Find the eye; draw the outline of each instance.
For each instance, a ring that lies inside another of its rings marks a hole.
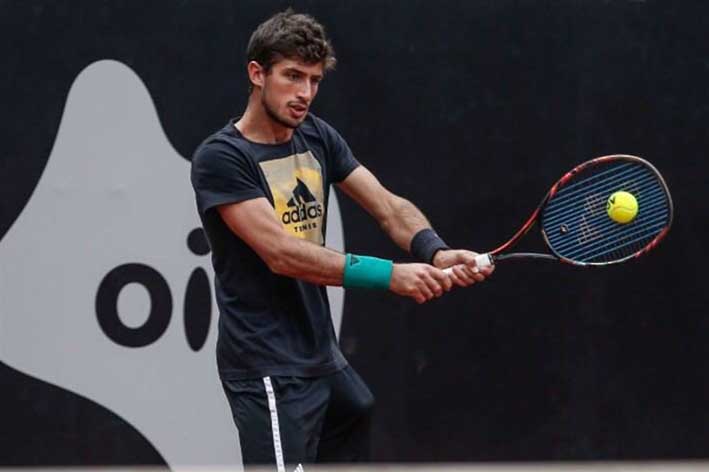
[[[288,79],[292,81],[296,81],[299,79],[300,75],[294,72],[289,72],[287,75]]]

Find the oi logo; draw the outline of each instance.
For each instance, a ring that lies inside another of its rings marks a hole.
[[[114,268],[107,274],[99,284],[95,305],[97,320],[104,333],[114,342],[125,347],[144,347],[158,340],[167,329],[172,315],[173,303],[172,295],[167,281],[157,270],[148,265],[139,263],[127,263]],[[203,346],[209,333],[212,308],[211,290],[208,275],[203,268],[195,268],[188,281],[183,304],[185,332],[188,344],[193,351],[199,351]],[[145,288],[150,297],[150,308],[147,320],[140,327],[129,327],[119,318],[118,299],[122,290],[129,284],[138,284]],[[187,237],[187,245],[192,253],[201,256],[206,255],[210,250],[203,232],[201,228],[194,228]]]

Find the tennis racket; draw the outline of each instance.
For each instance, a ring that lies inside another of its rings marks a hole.
[[[642,256],[658,245],[667,235],[673,218],[673,205],[669,190],[660,173],[648,161],[635,156],[618,154],[600,157],[581,163],[561,177],[549,190],[539,205],[522,227],[505,243],[489,252],[476,256],[476,266],[481,268],[507,260],[552,260],[579,266],[603,266],[621,263]],[[628,223],[620,223],[612,219],[608,210],[615,202],[612,196],[619,191],[631,193],[637,203],[635,216]],[[537,221],[549,253],[508,252],[531,228]]]

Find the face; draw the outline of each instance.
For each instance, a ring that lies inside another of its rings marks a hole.
[[[306,118],[309,108],[317,93],[319,84],[323,77],[323,64],[308,64],[292,59],[284,59],[275,63],[267,74],[258,64],[253,63],[261,72],[251,79],[255,84],[261,86],[261,102],[270,118],[287,128],[295,128]]]

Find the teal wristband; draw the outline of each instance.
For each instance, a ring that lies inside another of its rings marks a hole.
[[[344,288],[354,288],[389,289],[393,267],[393,262],[389,260],[381,259],[375,257],[354,255],[350,253],[346,254],[343,282]]]

